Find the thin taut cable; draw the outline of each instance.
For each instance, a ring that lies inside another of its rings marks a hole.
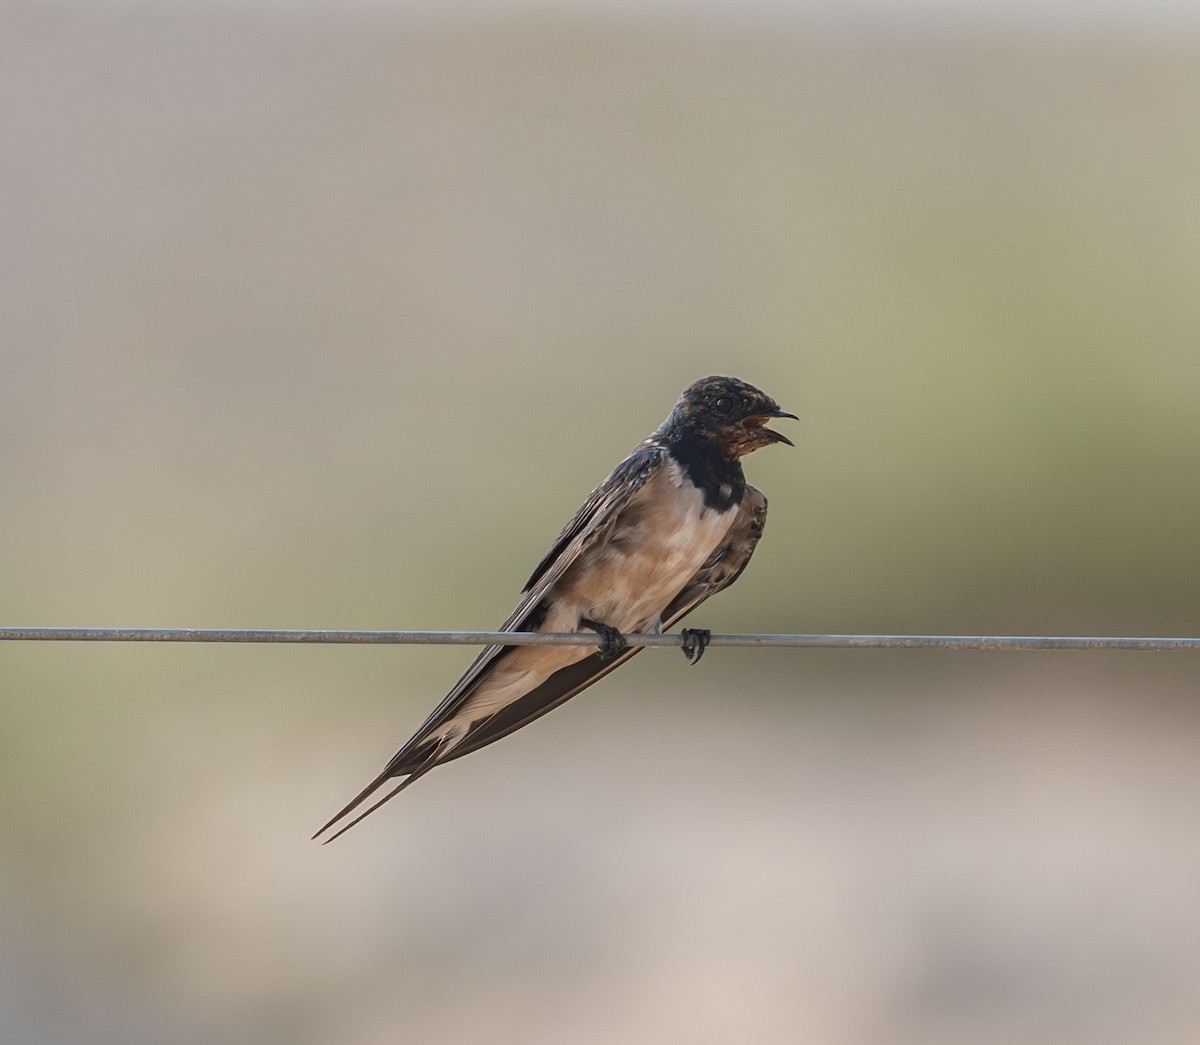
[[[559,645],[598,646],[603,640],[598,634],[462,631],[391,631],[323,630],[77,628],[67,627],[0,627],[0,640],[21,641],[178,642],[224,643],[460,645]],[[708,647],[785,648],[857,648],[1013,651],[1116,650],[1158,651],[1200,649],[1200,637],[1130,637],[927,635],[757,634],[712,634]],[[681,635],[675,634],[628,634],[623,637],[630,646],[678,647],[684,643]]]

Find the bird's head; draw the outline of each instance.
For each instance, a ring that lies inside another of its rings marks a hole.
[[[774,418],[798,418],[793,414],[782,410],[773,398],[755,387],[735,378],[722,376],[711,376],[696,381],[684,391],[663,428],[694,438],[703,438],[716,444],[724,455],[733,458],[744,456],[756,449],[774,443],[794,444],[784,435],[765,427],[767,421]]]

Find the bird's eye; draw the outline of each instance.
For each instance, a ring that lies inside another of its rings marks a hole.
[[[726,415],[732,412],[735,404],[733,399],[727,396],[720,396],[713,400],[712,405],[714,411],[720,414]]]

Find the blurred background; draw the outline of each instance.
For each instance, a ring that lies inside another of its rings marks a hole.
[[[730,372],[763,387],[802,419],[746,469],[772,502],[766,538],[744,579],[692,619],[717,631],[1200,634],[1196,406],[1200,377],[1200,17],[1172,4],[649,3],[61,3],[0,8],[0,353],[0,621],[7,625],[485,629],[505,618],[531,568],[582,498],[701,375]],[[24,1043],[726,1043],[1182,1043],[1200,1040],[1200,666],[1194,654],[713,651],[693,670],[672,650],[654,650],[529,729],[439,772],[329,848],[307,839],[407,738],[473,655],[471,649],[8,644],[0,657],[0,1039]]]

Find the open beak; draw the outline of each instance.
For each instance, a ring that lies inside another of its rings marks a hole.
[[[765,427],[767,421],[776,418],[800,419],[794,414],[777,408],[770,413],[759,416],[750,417],[745,420],[745,425],[759,430],[765,435],[770,437],[772,441],[783,443],[790,446],[796,445],[785,436],[771,429]]]

